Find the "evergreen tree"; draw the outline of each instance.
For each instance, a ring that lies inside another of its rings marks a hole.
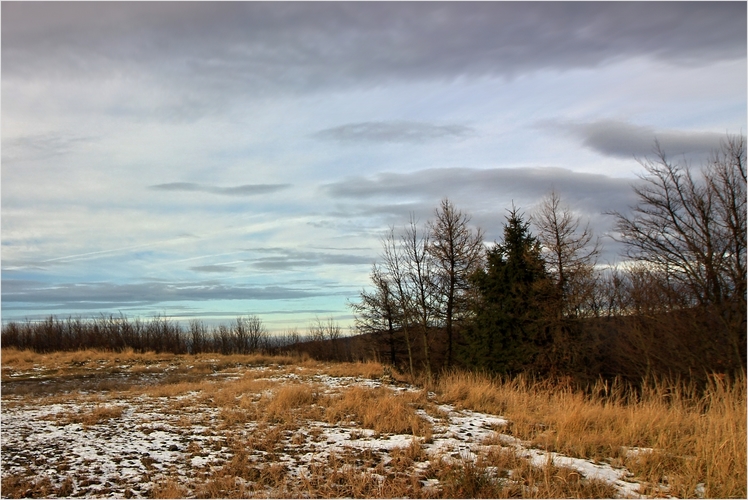
[[[547,315],[544,309],[554,291],[542,258],[540,242],[530,233],[528,222],[513,207],[505,225],[503,242],[488,250],[486,267],[473,275],[472,280],[478,296],[474,306],[475,310],[473,323],[466,333],[467,340],[464,358],[467,365],[495,372],[515,373],[529,367],[533,362],[540,348],[548,342],[544,326]]]

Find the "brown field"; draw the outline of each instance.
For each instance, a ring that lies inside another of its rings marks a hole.
[[[638,395],[618,384],[601,384],[585,394],[566,385],[522,379],[502,380],[469,373],[445,374],[429,386],[411,384],[401,373],[382,380],[385,367],[378,363],[321,363],[306,357],[251,355],[184,355],[88,351],[44,354],[2,349],[2,497],[76,497],[229,498],[250,497],[593,498],[624,496],[725,497],[746,498],[746,381],[715,378],[704,392],[682,383],[651,382]]]

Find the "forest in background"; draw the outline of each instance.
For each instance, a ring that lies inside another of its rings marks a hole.
[[[504,375],[526,374],[587,382],[601,377],[621,377],[634,381],[656,375],[704,380],[714,373],[732,376],[746,371],[746,196],[745,137],[727,136],[721,148],[698,170],[670,160],[658,146],[654,159],[642,160],[644,174],[633,188],[638,201],[629,214],[614,213],[614,233],[626,249],[624,264],[609,268],[598,264],[600,243],[587,224],[552,191],[529,216],[514,206],[507,211],[502,241],[485,244],[482,231],[471,226],[469,217],[445,198],[435,210],[433,219],[421,225],[413,217],[401,232],[392,227],[382,242],[380,257],[370,272],[370,286],[349,304],[355,315],[355,336],[345,336],[333,319],[315,321],[304,334],[295,329],[271,337],[257,316],[239,317],[233,325],[208,328],[197,319],[185,327],[163,317],[145,321],[103,315],[93,320],[49,318],[43,322],[9,323],[2,328],[2,346],[46,352],[89,348],[184,353],[305,352],[318,359],[358,360],[375,358],[411,375],[429,380],[446,369],[460,368]]]

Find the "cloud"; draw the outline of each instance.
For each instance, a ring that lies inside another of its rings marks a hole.
[[[500,168],[482,169],[460,168],[427,169],[409,173],[384,172],[367,177],[354,177],[326,185],[321,188],[333,198],[363,200],[380,198],[407,201],[459,196],[490,200],[500,194],[527,197],[541,196],[553,187],[569,193],[577,199],[593,197],[614,201],[621,198],[623,193],[628,190],[630,181],[626,179],[609,177],[602,174],[581,173],[557,167],[525,167],[521,168]]]
[[[726,138],[724,134],[713,132],[698,132],[671,130],[657,130],[650,127],[636,125],[625,121],[609,120],[602,120],[588,123],[560,122],[545,122],[539,125],[545,128],[556,129],[573,136],[582,142],[584,146],[606,156],[625,158],[642,158],[653,154],[656,140],[665,152],[671,157],[685,155],[703,158],[719,148],[721,142]]]
[[[350,265],[353,266],[372,264],[372,257],[347,254],[340,254],[324,252],[317,252],[301,251],[283,248],[266,248],[252,250],[273,255],[251,260],[248,261],[255,269],[276,271],[277,270],[306,269],[310,267],[325,265],[344,266]]]
[[[8,2],[2,5],[3,78],[34,74],[79,78],[81,74],[124,75],[131,81],[148,81],[152,74],[167,76],[184,91],[183,100],[195,98],[191,89],[213,89],[214,97],[226,91],[250,92],[371,84],[430,79],[452,79],[462,76],[511,76],[540,69],[589,68],[624,58],[647,57],[674,64],[708,65],[718,61],[746,58],[746,6],[744,2],[387,2],[278,3],[272,2],[184,3],[137,2],[133,3]],[[201,106],[199,96],[189,107]]]
[[[436,125],[422,122],[404,121],[388,121],[386,122],[370,122],[352,123],[332,128],[324,129],[312,135],[317,138],[334,140],[342,142],[382,142],[405,143],[422,143],[430,141],[445,139],[461,139],[474,133],[473,128],[461,125]]]
[[[324,192],[341,203],[340,210],[333,215],[342,218],[379,216],[383,221],[382,230],[391,224],[400,229],[408,222],[411,213],[422,224],[431,219],[440,200],[447,196],[459,209],[472,216],[472,224],[485,230],[486,241],[500,241],[503,236],[503,226],[507,214],[513,203],[528,218],[536,206],[552,189],[559,193],[563,201],[584,219],[589,221],[596,234],[601,235],[611,232],[613,219],[605,213],[613,211],[626,212],[636,201],[631,185],[636,180],[598,174],[582,173],[555,167],[526,167],[522,168],[471,169],[467,168],[427,169],[409,173],[396,173],[390,172],[350,178],[323,186]],[[622,247],[611,240],[606,242],[602,261],[616,261]]]
[[[236,270],[236,267],[224,265],[207,265],[203,266],[199,266],[191,267],[189,269],[193,271],[199,272],[210,273],[219,273],[232,272]]]
[[[168,183],[149,186],[149,189],[164,191],[179,192],[199,192],[222,195],[235,196],[252,196],[272,193],[286,189],[292,184],[257,184],[243,185],[232,187],[220,187],[202,184],[182,182],[176,182],[174,183]]]
[[[37,160],[46,159],[57,156],[65,155],[92,144],[97,138],[89,136],[79,136],[56,133],[45,133],[20,136],[3,141],[3,146],[2,157],[4,163],[20,160]]]
[[[295,299],[324,296],[331,294],[320,289],[316,291],[280,286],[236,286],[213,282],[152,282],[128,284],[118,284],[109,282],[72,284],[66,283],[51,285],[36,281],[8,279],[3,281],[2,292],[3,308],[19,303],[24,304],[34,303],[49,304],[51,308],[56,304],[62,308],[77,309],[98,309],[122,306],[149,305],[175,301],[258,300],[272,300]]]

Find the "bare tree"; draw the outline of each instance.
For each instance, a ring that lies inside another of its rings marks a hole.
[[[232,338],[232,332],[226,325],[220,324],[214,332],[213,334],[214,340],[218,343],[219,351],[223,354],[229,354],[233,352],[234,348]]]
[[[333,359],[338,359],[338,340],[341,336],[341,328],[335,321],[333,317],[329,317],[326,322],[321,320],[319,317],[315,317],[315,321],[309,326],[310,333],[313,340],[319,342],[328,341],[332,349],[326,354]]]
[[[375,263],[370,274],[371,283],[373,287],[372,291],[362,290],[360,294],[360,301],[356,303],[348,303],[355,315],[355,328],[361,334],[379,334],[386,331],[389,350],[390,365],[397,366],[397,355],[395,330],[398,323],[399,313],[392,285],[384,272]]]
[[[323,324],[319,317],[315,317],[315,321],[309,324],[309,334],[312,341],[317,342],[323,342],[325,339],[325,329]]]
[[[334,359],[339,359],[339,348],[338,341],[342,334],[339,324],[335,321],[333,317],[329,317],[325,325],[324,329],[326,338],[330,343],[332,347],[332,354]]]
[[[427,250],[436,268],[434,273],[442,306],[441,310],[447,334],[447,366],[451,366],[453,359],[453,339],[454,323],[464,317],[469,311],[467,300],[469,286],[468,279],[471,274],[481,267],[484,257],[483,232],[479,229],[473,230],[469,225],[471,218],[456,208],[446,197],[435,211],[435,219],[429,223],[430,239]]]
[[[746,282],[746,197],[745,138],[729,136],[708,164],[696,176],[688,166],[670,162],[660,147],[656,144],[656,159],[640,161],[646,172],[641,183],[633,187],[639,200],[631,216],[615,213],[620,237],[627,246],[627,255],[634,260],[646,263],[662,277],[662,284],[677,293],[668,294],[673,297],[688,297],[691,307],[700,307],[723,323],[724,341],[731,343],[740,367],[745,368]],[[679,302],[673,307],[683,307]]]
[[[707,174],[705,178],[710,190],[714,195],[715,211],[718,217],[720,237],[724,242],[726,258],[722,266],[726,275],[729,287],[734,295],[740,300],[746,300],[746,235],[747,231],[746,224],[746,148],[744,136],[730,136],[724,141],[720,150],[713,155],[707,167]]]
[[[591,309],[584,305],[591,300],[595,285],[595,264],[600,251],[599,240],[595,238],[588,224],[581,228],[581,219],[573,213],[568,206],[562,205],[560,197],[554,190],[541,201],[531,220],[537,229],[537,236],[543,248],[548,271],[556,282],[561,305],[558,312],[566,316],[578,316]]]
[[[268,333],[261,320],[258,316],[252,315],[236,321],[241,321],[246,335],[246,343],[248,352],[257,352],[266,348],[268,341]]]
[[[413,362],[412,344],[410,334],[411,319],[414,314],[414,302],[408,287],[407,256],[402,246],[396,242],[394,229],[392,226],[389,232],[382,240],[383,251],[381,255],[385,279],[391,284],[391,288],[397,309],[400,313],[400,322],[405,339],[408,356],[409,371],[411,378],[415,377]]]
[[[286,330],[285,336],[286,338],[286,345],[293,346],[300,343],[301,337],[297,328],[293,327],[290,329]]]
[[[410,223],[401,239],[401,243],[406,266],[406,287],[411,298],[417,326],[422,336],[424,346],[425,366],[427,379],[431,380],[432,373],[430,349],[431,337],[430,333],[438,313],[438,297],[436,285],[436,275],[432,260],[428,252],[430,246],[429,233],[419,234],[416,218],[411,213]]]
[[[194,319],[189,322],[190,346],[190,354],[197,354],[205,351],[206,344],[207,330],[203,322],[197,319]]]

